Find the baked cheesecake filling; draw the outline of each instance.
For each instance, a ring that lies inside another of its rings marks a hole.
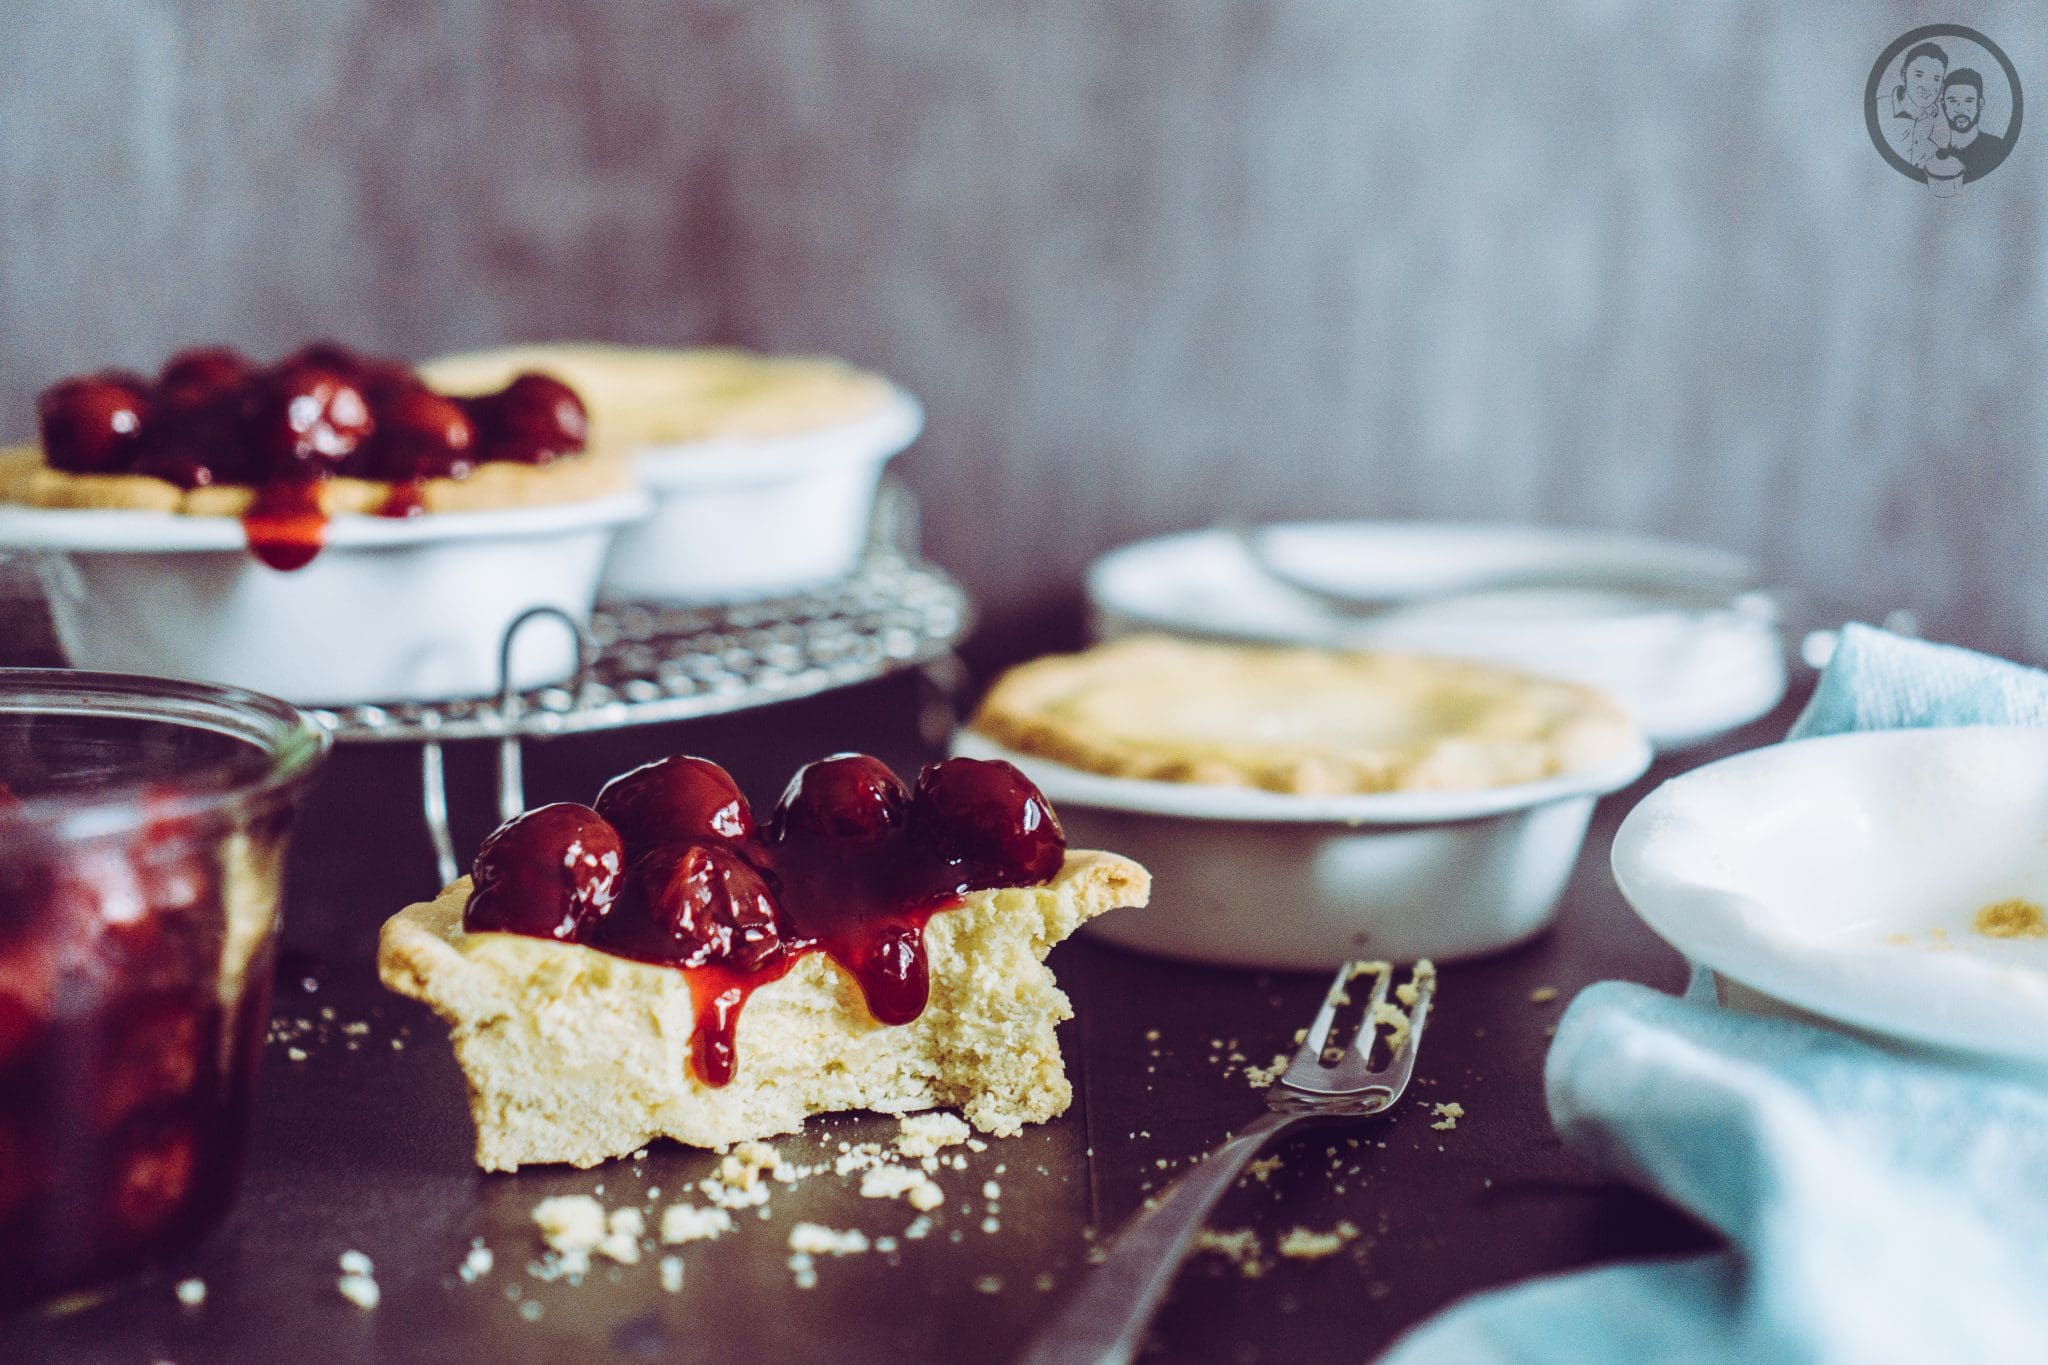
[[[957,758],[924,767],[913,790],[872,756],[842,753],[807,765],[795,774],[763,829],[729,775],[708,760],[678,754],[634,770],[608,782],[592,807],[563,802],[527,812],[497,829],[478,852],[463,921],[466,932],[509,932],[573,943],[683,972],[696,1010],[690,1062],[697,1079],[713,1087],[728,1085],[737,1070],[736,1029],[747,998],[813,952],[824,953],[858,984],[870,1016],[883,1025],[907,1024],[922,1015],[930,994],[924,926],[974,891],[1046,884],[1062,867],[1066,842],[1052,809],[1035,786],[1010,764]]]
[[[541,466],[587,447],[588,419],[581,397],[551,375],[521,373],[494,392],[460,398],[435,391],[403,363],[364,355],[332,343],[314,343],[265,368],[227,347],[196,347],[175,354],[154,379],[119,370],[64,379],[38,395],[38,417],[43,459],[49,468],[76,475],[137,476],[162,480],[183,489],[245,485],[256,493],[243,518],[251,553],[273,568],[292,571],[312,561],[325,540],[321,485],[339,477],[391,484],[375,514],[404,518],[426,511],[424,487],[429,480],[465,480],[487,461]]]

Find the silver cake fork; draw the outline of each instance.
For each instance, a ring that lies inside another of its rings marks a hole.
[[[1394,982],[1391,965],[1351,963],[1339,970],[1314,1021],[1285,1071],[1265,1092],[1268,1112],[1208,1155],[1119,1231],[1102,1259],[1021,1359],[1021,1365],[1120,1365],[1131,1360],[1190,1247],[1215,1205],[1256,1155],[1282,1135],[1306,1124],[1367,1119],[1384,1114],[1400,1099],[1409,1082],[1435,985],[1434,968],[1424,961],[1414,969],[1415,994],[1404,1036],[1389,1037],[1390,1057],[1380,1068],[1371,1065],[1378,1017]],[[1325,1059],[1331,1029],[1352,981],[1369,971],[1376,977],[1365,1015],[1350,1046],[1332,1062]]]

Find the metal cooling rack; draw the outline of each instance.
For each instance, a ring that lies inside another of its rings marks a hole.
[[[871,680],[948,656],[970,621],[964,592],[947,574],[886,550],[871,555],[854,575],[809,595],[741,605],[694,607],[637,602],[600,605],[586,635],[564,613],[543,607],[525,614],[509,626],[501,651],[501,677],[515,637],[531,628],[567,629],[578,633],[583,664],[576,677],[564,684],[480,699],[312,709],[341,742],[409,742],[553,736],[723,714]]]
[[[959,686],[959,667],[951,651],[971,623],[966,595],[949,576],[898,551],[877,548],[854,574],[811,594],[755,603],[697,607],[644,602],[611,603],[597,608],[586,631],[558,608],[534,608],[511,622],[500,645],[500,678],[506,681],[497,698],[308,709],[344,743],[408,742],[422,745],[422,808],[444,885],[460,875],[448,818],[443,741],[490,738],[499,741],[499,819],[511,819],[525,808],[520,740],[727,714],[878,679],[909,668],[921,669],[933,684],[934,703],[946,710]],[[509,685],[513,641],[530,629],[564,629],[576,634],[581,663],[574,677],[559,685],[518,692]]]

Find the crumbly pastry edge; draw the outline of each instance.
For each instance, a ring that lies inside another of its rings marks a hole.
[[[164,480],[133,474],[78,474],[49,468],[37,446],[0,447],[0,502],[63,510],[131,510],[193,516],[240,517],[253,503],[257,492],[249,486],[223,485],[187,490]],[[634,483],[629,463],[611,455],[594,452],[563,457],[541,466],[488,461],[465,479],[428,479],[419,485],[420,503],[427,514],[474,512],[590,501],[625,491]],[[337,477],[319,485],[320,510],[327,516],[373,515],[399,484]]]
[[[1397,651],[1330,650],[1304,646],[1215,644],[1143,635],[1069,654],[1050,655],[1015,666],[996,679],[967,727],[1010,750],[1099,775],[1186,784],[1236,786],[1300,795],[1333,796],[1416,790],[1482,789],[1559,776],[1613,759],[1641,741],[1638,726],[1618,703],[1596,688],[1487,663]],[[1202,656],[1215,650],[1253,656],[1311,654],[1432,670],[1446,677],[1479,678],[1572,701],[1569,713],[1543,737],[1511,741],[1451,736],[1422,748],[1333,751],[1309,759],[1288,751],[1260,756],[1253,741],[1222,754],[1210,746],[1138,741],[1056,713],[1057,702],[1080,689],[1095,670],[1115,667],[1117,659],[1162,650],[1180,651],[1191,680],[1199,674]]]
[[[382,926],[376,963],[385,987],[426,1004],[449,1025],[464,1072],[477,1133],[476,1163],[486,1170],[512,1170],[526,1164],[563,1163],[587,1167],[632,1151],[661,1135],[704,1147],[794,1132],[817,1107],[791,1111],[785,1094],[750,1109],[744,1033],[740,1074],[725,1088],[706,1087],[679,1064],[672,1082],[624,1073],[617,1082],[668,1086],[668,1121],[636,1114],[631,1122],[578,1126],[578,1113],[535,1114],[507,1110],[500,1077],[481,1073],[467,1044],[480,1034],[518,1026],[501,1007],[509,971],[567,986],[537,1003],[543,1015],[577,989],[612,990],[636,998],[648,1019],[690,1002],[689,985],[682,973],[583,947],[503,934],[467,935],[460,926],[471,883],[464,877],[446,887],[435,900],[407,906]],[[976,915],[1004,916],[1006,930],[1023,929],[1054,1015],[1043,1023],[1042,1050],[1018,1059],[1032,1075],[1028,1088],[1006,1092],[978,1077],[949,1077],[945,1094],[906,1102],[900,1094],[873,1094],[829,1106],[898,1113],[955,1104],[976,1128],[1005,1136],[1062,1113],[1072,1098],[1052,1025],[1072,1013],[1043,960],[1051,946],[1100,913],[1148,902],[1151,877],[1141,865],[1115,854],[1071,849],[1060,873],[1045,886],[978,891],[933,921],[933,926],[968,925]],[[749,1012],[780,996],[826,1012],[842,1045],[870,1033],[899,1033],[868,1018],[855,983],[823,954],[813,954],[755,992]],[[926,1017],[899,1028],[905,1034],[920,1027]],[[935,1004],[942,984],[934,977]]]

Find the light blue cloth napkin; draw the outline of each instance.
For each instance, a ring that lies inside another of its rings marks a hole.
[[[1934,1062],[1910,1062],[1826,1029],[1732,1012],[1614,981],[1586,989],[1563,1017],[1546,1066],[1547,1103],[1561,1138],[1607,1170],[1680,1204],[1727,1235],[1729,1250],[1704,1257],[1611,1267],[1540,1280],[1465,1301],[1401,1339],[1386,1365],[1480,1362],[2048,1362],[2048,1090],[1984,1078]],[[1976,723],[2048,724],[2048,674],[1984,656],[1851,625],[1792,735],[1797,738],[1858,729]]]

